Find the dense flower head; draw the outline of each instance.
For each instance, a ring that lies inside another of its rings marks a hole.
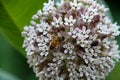
[[[42,10],[38,10],[38,12],[34,15],[33,16],[31,21],[31,25],[27,26],[24,27],[24,32],[23,30],[22,34],[24,38],[24,42],[23,47],[24,47],[27,54],[28,62],[33,69],[37,76],[42,80],[100,80],[105,78],[114,67],[117,60],[118,62],[120,58],[117,42],[114,38],[120,34],[119,27],[116,23],[112,23],[112,22],[108,16],[106,16],[106,13],[108,9],[103,5],[94,0],[61,0],[61,2],[57,2],[56,4],[54,0],[49,0],[48,3],[44,3],[44,6]]]

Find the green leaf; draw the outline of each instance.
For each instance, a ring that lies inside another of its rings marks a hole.
[[[11,19],[5,10],[0,3],[0,29],[3,34],[8,38],[6,39],[10,39],[9,40],[13,45],[15,47],[23,53],[24,53],[24,50],[22,48],[22,44],[23,38],[21,37],[20,30],[17,28],[15,23],[13,23],[12,19]]]
[[[27,58],[22,55],[10,45],[3,35],[0,33],[0,45],[3,45],[1,46],[0,47],[0,69],[5,70],[5,71],[10,73],[10,74],[14,75],[22,80],[38,80],[35,76],[35,75],[32,70],[32,69],[29,68],[26,60],[26,59]]]
[[[23,39],[21,36],[21,33],[23,29],[23,26],[28,25],[30,20],[32,16],[32,15],[36,13],[38,9],[42,8],[43,3],[47,1],[48,0],[0,0],[0,30],[6,37],[12,45],[22,53],[23,53],[24,56],[25,54],[24,49],[22,49]]]
[[[21,80],[16,77],[0,69],[0,80]]]
[[[120,62],[118,63],[117,63],[115,67],[111,73],[110,73],[106,79],[107,80],[120,80]]]

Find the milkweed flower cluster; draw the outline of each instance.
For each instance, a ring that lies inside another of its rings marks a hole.
[[[117,42],[114,38],[120,34],[119,27],[116,23],[112,23],[112,22],[106,14],[108,8],[105,8],[105,6],[101,4],[94,0],[61,0],[61,2],[59,2],[55,3],[54,0],[49,0],[48,3],[44,3],[43,9],[38,11],[35,15],[34,14],[31,21],[31,25],[27,26],[24,27],[24,31],[22,33],[23,38],[24,36],[24,40],[23,47],[24,47],[27,54],[28,62],[33,69],[36,74],[37,77],[42,80],[100,80],[105,78],[114,67],[116,62],[119,61],[120,57]]]

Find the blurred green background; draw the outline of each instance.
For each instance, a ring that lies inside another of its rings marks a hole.
[[[32,71],[32,69],[30,69],[28,64],[26,63],[27,59],[22,55],[14,48],[13,48],[2,34],[0,34],[0,80],[36,80],[35,77],[35,76]]]
[[[5,36],[2,35],[4,35],[1,31],[0,34],[0,80],[38,80],[35,76],[35,75],[32,70],[33,69],[29,68],[29,66],[26,61],[27,61],[26,57],[22,54],[11,45],[8,40]],[[112,13],[113,19],[113,20],[118,22],[119,26],[120,24],[120,9],[119,0],[105,0],[108,5],[109,6]],[[116,67],[115,68],[110,74],[107,78],[107,80],[120,80],[120,63],[117,63]],[[41,7],[43,1],[44,3],[44,0],[31,0],[32,1],[36,3],[41,2],[39,5],[39,6],[36,7],[37,6],[33,6],[31,7],[35,7],[37,8],[33,10],[33,13],[35,13],[37,11],[38,7],[42,8]],[[120,39],[119,35],[116,39],[118,40],[119,46],[120,44]],[[32,14],[28,16],[30,17],[30,19]],[[9,0],[4,0],[7,1],[9,2]],[[16,1],[18,0],[14,0],[12,1]],[[26,6],[28,5],[24,5],[24,7]],[[22,13],[23,12],[19,13],[22,14]],[[1,25],[1,20],[0,23]],[[4,27],[3,25],[2,27]],[[19,37],[21,37],[20,35]],[[0,1],[1,3],[1,0]],[[46,1],[48,0],[45,0]]]

